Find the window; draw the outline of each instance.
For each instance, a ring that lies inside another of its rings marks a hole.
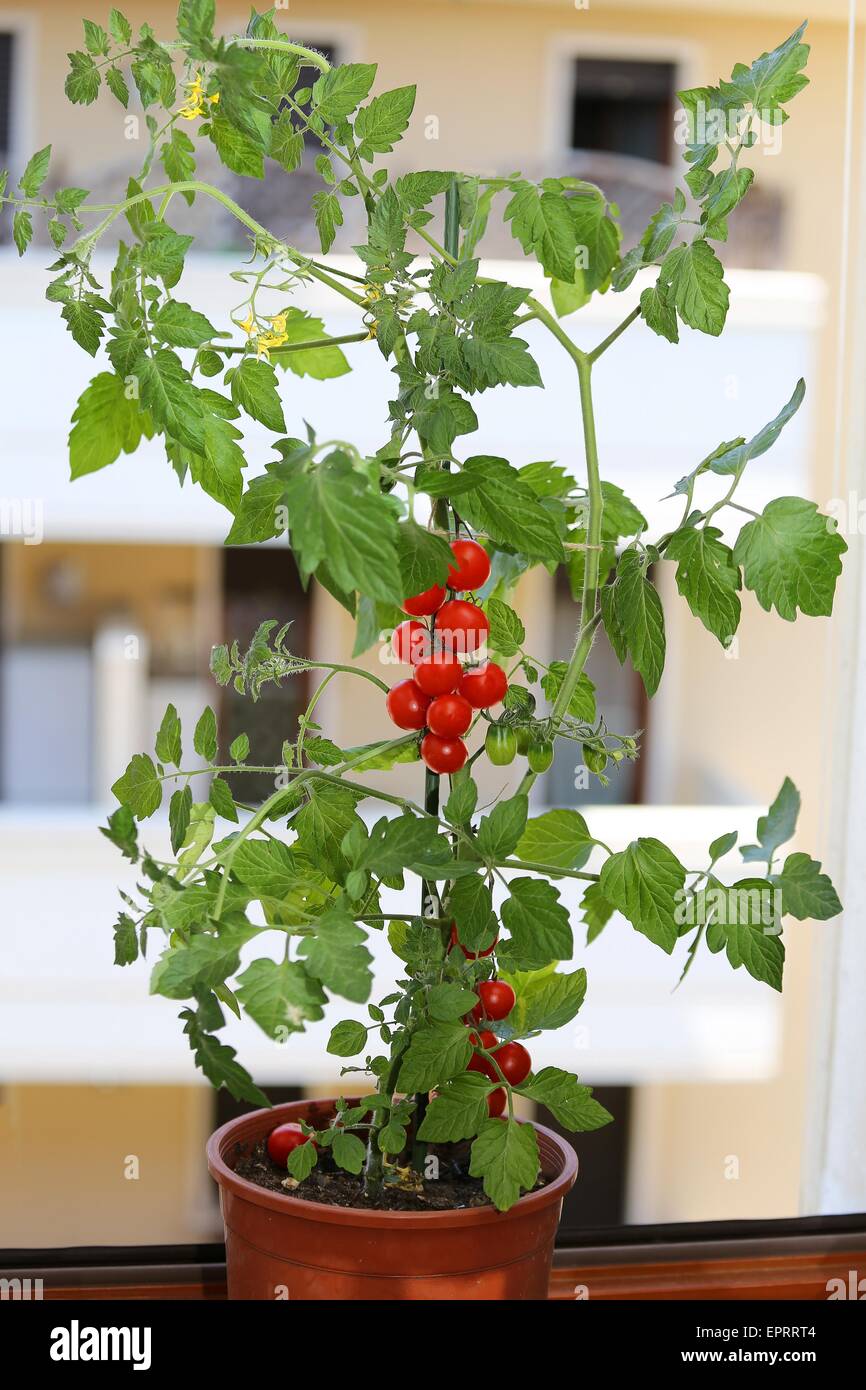
[[[662,164],[670,162],[677,66],[673,62],[580,57],[573,62],[569,141],[572,148],[622,154]]]
[[[12,142],[12,94],[14,47],[14,36],[7,32],[0,32],[0,163],[5,163],[10,151]]]

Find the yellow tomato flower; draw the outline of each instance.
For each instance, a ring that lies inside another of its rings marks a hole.
[[[238,325],[248,336],[251,336],[254,331],[255,320],[252,310],[248,314],[247,318]]]

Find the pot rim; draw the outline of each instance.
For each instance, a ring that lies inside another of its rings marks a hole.
[[[208,1169],[220,1188],[226,1189],[236,1197],[275,1212],[308,1220],[359,1227],[438,1228],[486,1225],[528,1215],[564,1198],[576,1179],[579,1162],[574,1149],[550,1129],[530,1120],[541,1142],[543,1170],[544,1149],[555,1152],[562,1160],[562,1171],[541,1189],[524,1195],[508,1211],[500,1212],[494,1206],[430,1212],[405,1212],[331,1206],[298,1197],[274,1193],[236,1174],[223,1156],[231,1143],[262,1137],[274,1125],[298,1116],[309,1106],[337,1105],[335,1100],[315,1098],[284,1103],[267,1109],[263,1108],[228,1121],[211,1135],[206,1146]],[[267,1117],[267,1128],[258,1124]]]

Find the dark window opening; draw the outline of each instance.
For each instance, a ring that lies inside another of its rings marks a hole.
[[[244,547],[226,550],[224,577],[224,640],[230,643],[237,640],[241,651],[245,651],[260,622],[273,617],[279,625],[292,623],[285,643],[288,649],[301,655],[309,650],[309,599],[303,589],[291,556],[282,548],[253,549]],[[257,702],[239,694],[230,684],[223,693],[221,724],[226,745],[243,732],[249,736],[251,761],[258,765],[280,765],[283,741],[297,737],[298,719],[308,703],[308,682],[304,673],[287,677],[281,684],[264,684]],[[234,795],[244,803],[262,801],[276,789],[273,775],[251,774],[229,778]]]
[[[673,129],[676,69],[673,63],[581,58],[575,62],[571,114],[570,143],[572,148],[617,153],[664,164],[669,163]]]
[[[0,33],[0,161],[4,161],[10,152],[12,139],[12,96],[14,37],[11,33]]]
[[[626,1219],[627,1179],[632,1089],[624,1086],[598,1086],[593,1088],[593,1095],[614,1117],[615,1122],[595,1131],[578,1134],[570,1133],[563,1129],[548,1110],[539,1105],[535,1117],[540,1124],[551,1129],[576,1150],[579,1164],[578,1180],[565,1200],[557,1240],[559,1246],[567,1245],[587,1228],[622,1225]]]

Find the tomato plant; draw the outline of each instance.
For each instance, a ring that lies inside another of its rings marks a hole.
[[[757,103],[780,118],[806,82],[804,26],[731,79],[682,92],[684,175],[632,245],[624,248],[617,209],[601,188],[583,180],[409,168],[396,176],[387,159],[413,120],[414,85],[379,91],[375,62],[338,65],[290,38],[291,15],[253,13],[244,36],[216,37],[210,0],[180,0],[177,36],[134,29],[117,8],[105,28],[88,20],[65,83],[72,104],[128,100],[131,81],[149,133],[140,167],[125,172],[112,198],[50,182],[51,147],[36,152],[14,186],[0,175],[0,211],[11,211],[14,245],[24,255],[41,217],[57,252],[47,293],[74,339],[99,367],[75,406],[69,448],[72,479],[99,471],[158,436],[171,468],[227,510],[229,546],[287,539],[305,584],[314,577],[356,622],[355,652],[364,654],[392,622],[391,656],[415,669],[391,690],[369,664],[307,657],[289,647],[290,627],[264,620],[244,653],[235,641],[213,649],[215,683],[257,700],[264,685],[305,675],[313,689],[273,768],[274,791],[255,807],[234,801],[238,779],[264,773],[243,732],[224,748],[217,711],[208,705],[189,734],[170,703],[151,749],[136,754],[118,780],[105,834],[138,869],[114,928],[115,962],[127,967],[155,947],[150,990],[177,1003],[197,1066],[241,1102],[267,1102],[220,1033],[229,1007],[279,1041],[319,1020],[334,997],[368,1013],[336,1023],[327,1050],[373,1080],[377,1093],[367,1110],[343,1102],[319,1146],[362,1177],[368,1203],[411,1164],[423,1174],[425,1146],[460,1136],[472,1142],[471,1171],[501,1209],[534,1184],[539,1162],[534,1129],[513,1119],[513,1095],[549,1108],[566,1130],[594,1129],[612,1118],[569,1070],[533,1067],[522,1039],[569,1024],[585,1001],[586,972],[570,963],[579,925],[594,939],[616,913],[687,970],[702,950],[780,990],[784,963],[782,921],[832,918],[842,907],[822,866],[803,852],[778,856],[795,831],[800,796],[788,778],[742,854],[748,878],[720,877],[738,837],[723,836],[687,865],[653,835],[614,849],[596,840],[576,810],[550,821],[529,800],[556,747],[577,754],[601,781],[640,753],[634,730],[613,731],[585,670],[600,632],[654,696],[665,668],[665,615],[655,575],[671,566],[683,602],[724,649],[733,641],[748,596],[786,620],[830,615],[846,542],[808,498],[775,498],[753,514],[736,500],[742,476],[779,437],[804,400],[802,381],[772,418],[698,458],[674,487],[664,529],[657,531],[602,467],[593,374],[638,320],[672,352],[683,328],[715,337],[724,330],[729,296],[719,252],[753,180]],[[546,334],[561,353],[585,448],[523,467],[485,451],[476,398],[491,390],[543,385],[533,351]],[[305,424],[313,408],[280,375],[338,378],[365,352],[394,368],[376,449],[352,442],[353,422]],[[191,238],[178,216],[192,199],[242,227],[246,258],[232,270],[236,309],[207,318],[182,283]],[[318,146],[312,208],[319,245],[296,246],[244,208],[244,179],[295,168]],[[517,606],[518,575],[567,576],[576,594],[574,646],[552,660],[534,654]],[[340,748],[314,720],[324,685],[335,680],[372,684],[383,718],[365,745]],[[482,268],[485,228],[500,214],[517,255],[537,263],[538,294],[502,278],[502,260]],[[590,349],[593,318],[574,336],[565,320],[594,295],[625,296],[618,325]],[[401,985],[375,1001],[369,932],[385,924]],[[311,281],[353,325],[335,332],[296,301]],[[425,769],[417,800],[383,790],[379,774],[409,762]],[[142,826],[167,803],[172,858],[146,850]],[[472,773],[481,757],[512,771],[490,807]],[[330,257],[349,201],[363,222],[350,256]],[[244,432],[251,423],[272,437],[275,456],[256,472]],[[418,883],[419,912],[391,915],[390,884]],[[320,1156],[311,1142],[297,1142],[283,1161],[300,1181]],[[232,195],[197,169],[202,151],[231,173]],[[478,1050],[464,1019],[473,997],[487,1022]],[[706,141],[703,117],[724,114],[725,142]]]

